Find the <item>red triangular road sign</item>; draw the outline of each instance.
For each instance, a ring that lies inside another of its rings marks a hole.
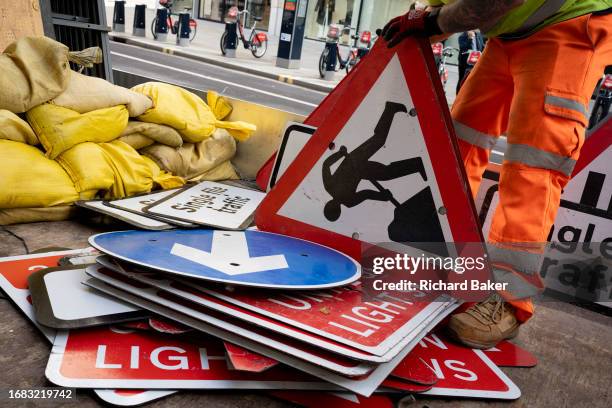
[[[331,99],[324,102],[327,111],[325,117],[317,120],[318,130],[261,205],[255,221],[260,229],[298,237],[324,244],[359,258],[362,243],[451,242],[460,243],[483,242],[470,192],[459,156],[451,120],[429,45],[426,41],[412,38],[390,50],[382,42],[374,48],[364,63],[342,83],[341,92],[334,92]]]

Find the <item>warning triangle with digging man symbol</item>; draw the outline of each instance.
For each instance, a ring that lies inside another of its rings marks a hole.
[[[440,87],[430,79],[437,71],[426,62],[423,53],[430,52],[428,44],[419,42],[419,47],[375,47],[368,59],[368,64],[364,64],[337,87],[311,116],[318,119],[317,130],[263,202],[257,212],[256,223],[260,229],[290,235],[325,244],[359,259],[363,244],[391,243],[422,249],[421,243],[460,243],[483,242],[471,196],[459,157],[446,100]]]

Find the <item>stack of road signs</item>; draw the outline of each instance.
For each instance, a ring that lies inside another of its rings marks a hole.
[[[268,390],[275,396],[306,406],[324,406],[329,402],[342,407],[393,406],[392,401],[408,394],[511,399],[520,397],[519,390],[498,366],[531,367],[537,363],[529,353],[508,342],[483,352],[462,347],[450,342],[439,332],[422,337],[423,331],[444,314],[432,318],[431,304],[386,296],[361,303],[358,283],[343,287],[314,291],[267,291],[210,284],[203,280],[175,279],[170,275],[128,268],[129,264],[104,256],[97,264],[78,269],[68,266],[57,268],[60,259],[77,255],[84,251],[64,251],[0,259],[0,286],[53,343],[46,374],[52,382],[61,386],[94,389],[98,397],[109,403],[123,406],[140,404],[169,395],[179,390],[197,389]],[[37,321],[41,298],[48,297],[48,311],[64,319]],[[85,286],[78,287],[72,282],[85,273]],[[44,291],[29,292],[29,284],[44,285]],[[142,313],[134,316],[126,323],[125,311]],[[450,310],[452,302],[441,302],[438,307]],[[65,289],[56,289],[59,282],[65,282]],[[152,311],[156,316],[142,317]]]
[[[251,225],[255,210],[264,198],[265,194],[259,191],[242,186],[237,183],[226,182],[222,183],[205,181],[197,184],[190,184],[183,188],[167,190],[121,199],[109,201],[79,201],[77,205],[102,214],[118,219],[141,229],[150,230],[166,230],[180,228],[211,227],[232,230],[244,229]]]

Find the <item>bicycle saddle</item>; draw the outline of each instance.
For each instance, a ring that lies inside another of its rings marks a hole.
[[[260,22],[264,19],[261,17],[253,17],[253,20],[259,22]]]

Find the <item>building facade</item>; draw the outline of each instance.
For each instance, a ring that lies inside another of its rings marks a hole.
[[[405,13],[414,0],[309,0],[306,28],[306,37],[313,39],[325,39],[329,24],[335,24],[341,27],[345,26],[353,28],[353,32],[358,32],[369,31],[373,33],[379,28],[383,28],[387,21],[394,17]]]
[[[354,32],[370,31],[374,33],[378,28],[382,28],[389,19],[406,12],[414,0],[295,0],[307,3],[306,38],[324,40],[330,24],[353,27]],[[198,18],[222,22],[230,7],[236,6],[242,9],[246,8],[252,15],[261,17],[263,21],[257,26],[277,35],[280,31],[280,23],[285,0],[189,0],[194,2],[194,15]]]

